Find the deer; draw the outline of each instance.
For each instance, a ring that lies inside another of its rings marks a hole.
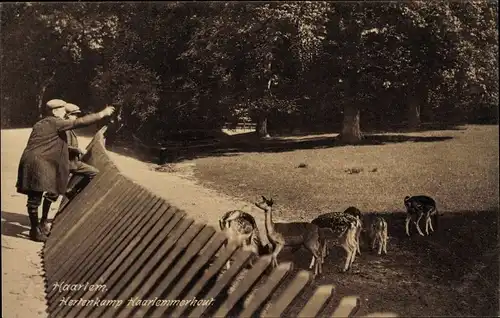
[[[381,253],[387,254],[388,226],[386,220],[381,216],[373,216],[371,219],[367,228],[368,236],[370,240],[372,250],[375,250],[376,246],[378,246],[378,250],[377,254],[381,256]]]
[[[273,268],[278,266],[278,256],[284,247],[292,247],[292,253],[302,247],[304,247],[311,252],[312,256],[315,261],[314,272],[314,276],[322,273],[322,259],[320,239],[320,231],[319,227],[308,222],[274,223],[272,215],[274,200],[261,196],[262,200],[254,204],[265,213],[265,228],[266,234],[271,245],[272,264]]]
[[[357,228],[356,234],[357,246],[357,254],[361,256],[360,245],[360,236],[362,231],[363,225],[362,219],[362,215],[361,211],[357,208],[352,206],[350,206],[342,213],[350,215],[359,219],[360,223],[358,227]]]
[[[429,235],[429,230],[434,233],[432,218],[437,229],[438,223],[438,213],[435,200],[428,196],[422,195],[417,196],[406,196],[404,199],[404,204],[406,208],[407,214],[405,223],[407,236],[410,236],[409,231],[409,225],[412,218],[417,220],[412,222],[415,224],[418,232],[421,236],[425,236],[421,230],[419,224],[422,217],[424,217],[425,221],[425,229],[426,235]]]
[[[324,258],[329,254],[327,246],[328,241],[331,246],[340,246],[346,253],[346,259],[341,272],[346,272],[351,268],[356,256],[359,246],[359,231],[361,227],[361,222],[360,218],[344,212],[332,212],[321,215],[314,219],[311,223],[317,225],[320,229],[321,254],[322,256],[321,260],[324,262]],[[310,266],[314,265],[315,260],[311,260]]]
[[[225,213],[219,220],[219,226],[222,232],[224,232],[228,238],[225,247],[229,244],[235,244],[245,250],[250,251],[256,256],[260,256],[269,253],[269,246],[263,244],[260,238],[260,234],[257,226],[254,217],[248,213],[240,210],[232,210]],[[229,260],[226,264],[226,269],[230,268],[230,263]],[[249,265],[252,266],[252,260]]]
[[[362,230],[362,214],[360,210],[352,206],[347,208],[344,212],[332,212],[323,214],[319,216],[313,221],[317,224],[327,224],[324,228],[330,228],[329,224],[330,224],[331,219],[339,218],[339,215],[344,214],[352,217],[358,219],[358,225],[356,229],[356,251],[358,255],[361,255],[360,248],[360,237]],[[328,256],[328,250],[325,250],[326,255],[325,253],[324,257]],[[320,220],[322,219],[326,219],[326,221]]]

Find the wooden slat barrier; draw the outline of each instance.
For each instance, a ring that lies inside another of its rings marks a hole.
[[[297,308],[297,300],[312,283],[312,272],[302,270],[293,274],[293,263],[283,263],[269,273],[271,262],[270,256],[260,257],[251,268],[247,269],[251,254],[230,244],[226,246],[226,237],[211,226],[200,224],[189,218],[186,214],[141,186],[123,176],[107,155],[104,145],[105,126],[95,136],[89,145],[84,160],[98,168],[101,172],[72,200],[63,200],[54,221],[50,236],[43,249],[43,261],[45,273],[47,309],[49,318],[64,317],[254,317],[262,316],[273,317],[287,316],[287,310],[291,307]],[[317,286],[313,294],[301,307],[299,317],[329,316],[334,317],[352,317],[360,307],[359,297],[343,297],[333,313],[322,312],[334,295],[334,285]],[[393,312],[371,313],[365,317],[398,317]],[[225,263],[231,259],[231,267],[225,271]],[[242,277],[238,284],[234,286],[237,277]],[[70,183],[78,182],[77,178],[71,178]],[[276,290],[283,290],[276,296]]]

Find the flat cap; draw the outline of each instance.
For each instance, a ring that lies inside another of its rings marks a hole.
[[[52,99],[47,102],[46,105],[49,109],[55,109],[64,107],[68,104],[63,100],[59,99]]]
[[[67,114],[76,114],[81,113],[81,112],[80,108],[76,105],[71,103],[66,103],[65,108]]]

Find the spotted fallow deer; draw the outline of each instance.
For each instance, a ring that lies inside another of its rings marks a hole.
[[[263,244],[260,238],[260,234],[257,226],[254,217],[248,213],[240,210],[233,210],[225,213],[219,220],[219,224],[221,231],[225,233],[228,239],[226,244],[236,244],[236,246],[241,247],[245,250],[251,251],[256,257],[268,253],[269,247]],[[227,270],[230,266],[229,260],[226,264]]]
[[[338,246],[346,251],[346,258],[342,272],[346,272],[351,268],[356,256],[359,244],[358,236],[361,225],[360,218],[351,215],[343,212],[333,212],[321,215],[314,219],[311,223],[317,225],[321,230],[320,235],[322,262],[328,254],[328,246],[334,247]],[[311,266],[315,261],[311,260]]]

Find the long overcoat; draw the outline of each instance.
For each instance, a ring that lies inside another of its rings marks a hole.
[[[18,169],[18,176],[16,186],[17,192],[27,194],[31,191],[44,192],[48,192],[61,195],[66,192],[69,175],[69,155],[66,131],[91,125],[103,118],[100,113],[86,115],[75,120],[63,119],[53,116],[49,116],[42,119],[34,125],[26,147],[21,157]]]
[[[68,130],[66,133],[67,137],[67,141],[69,153],[69,164],[70,170],[72,169],[76,169],[78,166],[79,157],[80,153],[77,136],[73,130]]]

